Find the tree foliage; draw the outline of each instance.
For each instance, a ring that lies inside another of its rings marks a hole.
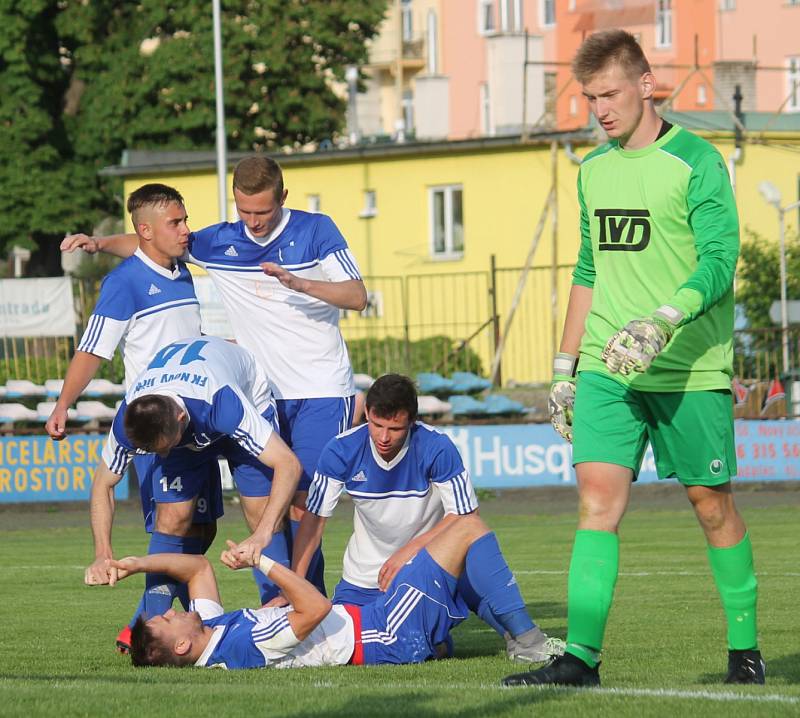
[[[776,327],[769,315],[769,310],[772,304],[780,299],[780,263],[778,242],[761,236],[747,228],[741,247],[740,261],[737,274],[737,282],[736,301],[744,310],[749,328],[755,329]],[[787,264],[787,299],[800,299],[800,236],[792,234],[787,236],[785,241]]]
[[[97,169],[119,161],[123,149],[212,149],[215,141],[214,63],[211,4],[189,0],[141,0],[121,3],[114,0],[0,0],[0,91],[0,147],[5,161],[0,168],[0,206],[5,220],[0,227],[0,249],[13,243],[53,248],[64,231],[89,228],[104,214],[118,214],[121,208],[114,201],[114,186],[98,178]],[[374,36],[387,8],[387,0],[226,0],[222,1],[226,130],[229,150],[252,150],[298,145],[335,136],[344,124],[345,100],[336,88],[348,65],[366,62],[366,41]]]

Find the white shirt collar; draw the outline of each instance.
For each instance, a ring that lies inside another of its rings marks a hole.
[[[168,269],[156,263],[144,253],[140,247],[136,248],[134,255],[149,267],[167,279],[174,280],[179,278],[180,274],[180,267],[177,260],[175,260],[174,269]]]
[[[244,230],[247,237],[252,241],[260,246],[264,247],[273,241],[278,238],[287,225],[291,215],[291,210],[282,206],[282,216],[281,220],[274,230],[264,237],[254,237],[247,227],[247,225],[243,223]]]
[[[213,628],[213,632],[205,648],[197,660],[194,665],[200,667],[206,666],[207,663],[222,637],[224,626],[217,626]]]

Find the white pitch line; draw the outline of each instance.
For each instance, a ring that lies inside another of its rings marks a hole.
[[[618,572],[620,577],[680,576],[691,577],[703,577],[710,576],[710,571],[704,572],[680,571],[637,571],[633,572]],[[4,566],[0,565],[0,570],[4,571],[57,570],[85,570],[86,565],[66,565],[62,564],[52,565],[24,565],[14,564]],[[513,570],[514,575],[568,575],[568,570]],[[800,572],[783,572],[782,573],[757,571],[757,577],[775,577],[788,578],[800,577]],[[342,572],[333,569],[323,571],[327,575],[340,576]]]
[[[705,572],[679,571],[646,571],[626,572],[620,571],[618,575],[621,577],[639,577],[662,576],[677,576],[704,577],[710,575],[710,570]],[[514,575],[568,575],[568,570],[513,570]],[[763,577],[800,577],[800,572],[782,572],[782,573],[758,571],[756,576]]]
[[[705,690],[693,691],[669,689],[605,688],[577,688],[548,686],[526,687],[525,690],[548,691],[572,693],[581,692],[621,697],[693,700],[705,700],[717,702],[772,703],[792,705],[800,704],[800,697],[772,693],[766,694],[756,693],[752,694],[723,691],[717,692]],[[522,688],[505,687],[497,683],[469,684],[409,683],[389,683],[381,682],[379,688],[391,690],[445,690],[472,691],[476,689],[506,691],[523,691]],[[337,688],[345,686],[330,680],[314,682],[314,687]]]

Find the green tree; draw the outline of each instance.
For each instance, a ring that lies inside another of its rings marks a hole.
[[[211,4],[185,0],[142,0],[122,3],[115,0],[0,0],[0,147],[4,160],[0,165],[0,252],[16,243],[39,249],[38,262],[49,273],[58,268],[58,242],[65,231],[91,228],[103,215],[120,215],[117,183],[97,177],[98,168],[117,162],[125,148],[166,150],[213,149],[215,138],[214,72]],[[299,145],[335,136],[344,123],[345,101],[335,89],[349,64],[363,64],[367,57],[366,41],[374,36],[387,8],[387,0],[227,0],[222,2],[227,142],[230,149],[243,151]]]
[[[775,328],[775,323],[769,318],[769,310],[772,304],[780,299],[780,263],[778,242],[761,236],[750,229],[745,229],[745,238],[741,246],[740,260],[737,275],[736,301],[743,308],[749,329]],[[795,234],[786,236],[787,282],[787,299],[800,299],[800,237]]]

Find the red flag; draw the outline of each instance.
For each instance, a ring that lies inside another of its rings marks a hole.
[[[769,406],[780,400],[785,399],[785,391],[783,386],[779,379],[775,378],[770,382],[767,393],[760,413],[764,414]]]
[[[732,389],[734,396],[736,405],[741,405],[746,403],[749,392],[749,389],[742,384],[735,376],[732,381]]]

